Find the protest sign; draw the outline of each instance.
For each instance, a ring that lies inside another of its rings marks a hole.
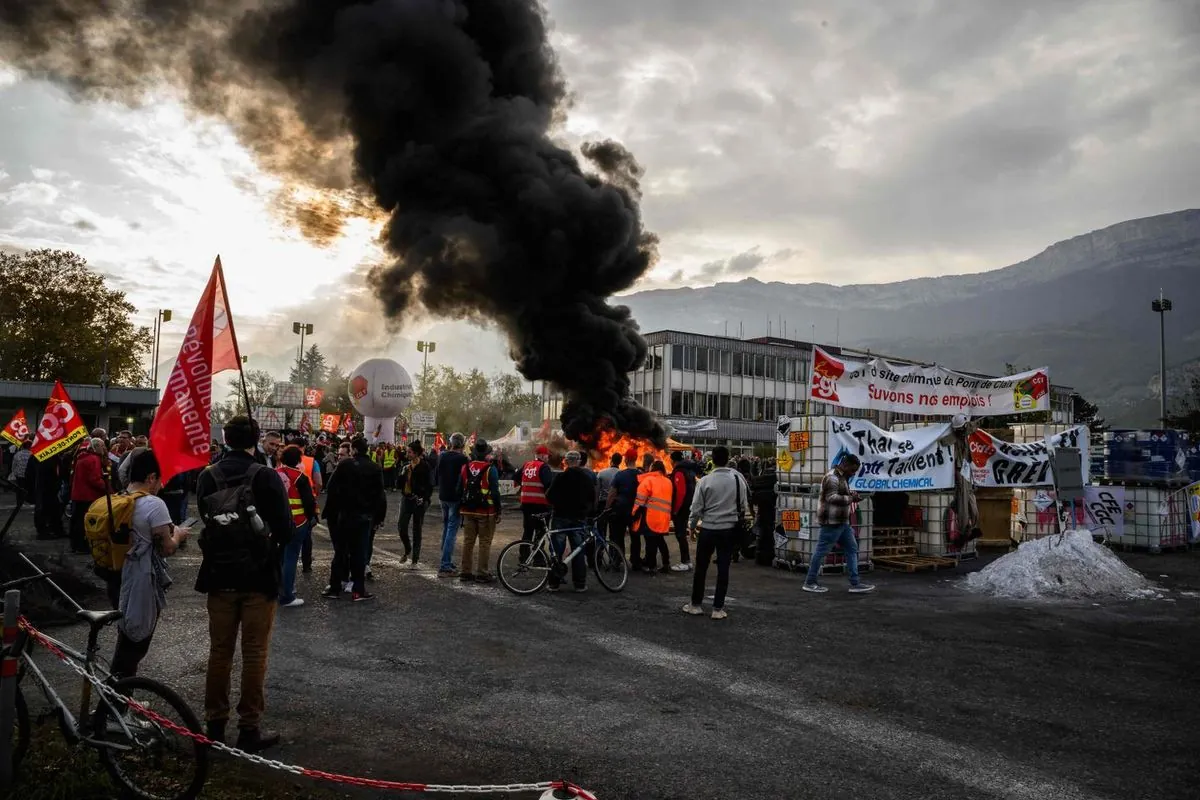
[[[891,363],[879,358],[863,361],[833,357],[820,348],[815,348],[809,386],[812,399],[848,408],[928,415],[950,415],[965,413],[975,417],[1050,410],[1049,371],[1045,368],[1000,378],[982,378],[952,371],[941,367]]]
[[[968,440],[971,462],[970,475],[975,487],[1029,487],[1053,485],[1050,451],[1054,448],[1077,448],[1080,452],[1083,484],[1088,480],[1089,453],[1088,427],[1080,425],[1036,443],[1014,444],[998,439],[982,429],[973,432]]]
[[[856,476],[849,481],[850,488],[857,491],[909,491],[953,488],[954,482],[954,462],[949,423],[927,426],[899,432],[886,431],[864,420],[829,417],[829,467],[834,466],[845,453],[858,456],[861,466]]]

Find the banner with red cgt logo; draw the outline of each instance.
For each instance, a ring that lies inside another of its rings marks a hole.
[[[981,429],[973,432],[968,441],[971,463],[971,480],[976,487],[1021,487],[1052,486],[1051,453],[1055,448],[1079,448],[1082,459],[1083,477],[1085,485],[1089,478],[1089,433],[1086,425],[1079,425],[1037,442],[1016,444],[1001,440]]]
[[[880,358],[863,361],[835,357],[818,347],[814,347],[810,384],[810,398],[840,407],[924,415],[951,415],[963,413],[976,417],[1043,411],[1050,409],[1049,370],[1045,368],[999,378],[983,378],[933,366],[892,363]]]

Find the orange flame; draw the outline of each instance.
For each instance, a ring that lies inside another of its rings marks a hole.
[[[648,439],[630,436],[615,430],[609,426],[602,426],[595,437],[595,441],[589,449],[590,456],[597,469],[607,466],[613,454],[620,454],[624,460],[629,454],[635,454],[635,464],[640,467],[643,457],[648,454],[653,456],[654,460],[662,461],[668,473],[674,468],[668,451],[658,447]]]

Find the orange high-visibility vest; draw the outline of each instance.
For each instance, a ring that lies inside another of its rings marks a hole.
[[[544,463],[537,459],[527,462],[522,468],[520,490],[520,504],[548,506],[549,504],[545,494],[545,488],[540,480],[539,475]]]
[[[297,468],[281,465],[276,469],[287,491],[288,502],[294,524],[298,526],[304,524],[307,520],[303,506],[302,500],[299,494],[297,484],[298,479],[303,473]]]
[[[635,513],[642,508],[647,509],[639,525],[638,531],[666,534],[670,529],[672,507],[673,487],[671,480],[664,475],[656,472],[649,472],[640,477],[637,499],[635,503]]]

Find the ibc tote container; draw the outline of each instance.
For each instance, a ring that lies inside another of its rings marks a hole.
[[[790,470],[777,469],[778,483],[782,486],[787,486],[819,484],[828,468],[828,438],[829,418],[824,416],[790,418],[787,432],[777,431],[776,451],[787,450],[790,454],[793,462]],[[804,443],[808,443],[806,447],[799,447]]]
[[[910,493],[909,503],[921,509],[923,517],[923,527],[915,532],[918,555],[955,558],[962,556],[968,557],[977,555],[977,540],[973,540],[959,550],[952,550],[947,535],[946,512],[954,502],[954,493],[950,491],[925,491]]]
[[[1183,491],[1153,487],[1125,487],[1124,534],[1111,540],[1115,543],[1136,548],[1145,548],[1152,552],[1158,552],[1165,548],[1181,547],[1188,545],[1190,523],[1187,493]]]
[[[800,570],[807,570],[819,536],[819,525],[817,521],[820,497],[816,494],[780,494],[777,504],[775,532],[775,565]],[[858,562],[860,570],[868,569],[871,563],[872,523],[872,506],[870,497],[865,497],[859,505],[852,523],[858,542]],[[822,572],[837,571],[844,569],[845,561],[840,549],[835,547],[826,558]]]

